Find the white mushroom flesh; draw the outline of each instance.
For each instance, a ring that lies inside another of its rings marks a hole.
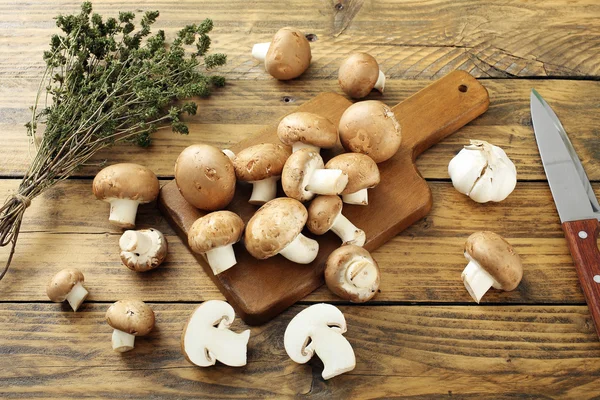
[[[309,264],[316,258],[319,248],[318,242],[305,236],[300,232],[296,237],[296,238],[279,252],[282,256],[293,262],[300,264]]]
[[[151,237],[143,232],[131,230],[126,230],[122,235],[119,241],[119,245],[122,251],[135,252],[141,254],[147,253],[151,249],[153,245],[153,241]]]
[[[127,262],[136,265],[150,265],[156,262],[157,257],[163,245],[163,241],[166,240],[160,232],[154,229],[149,229],[141,231],[129,230],[124,232],[119,241],[119,245],[121,250],[121,256],[126,258]]]
[[[255,205],[262,205],[276,197],[277,186],[277,182],[281,176],[274,176],[272,177],[257,181],[252,181],[249,183],[253,184],[253,188],[249,203]]]
[[[218,300],[211,300],[204,303],[194,311],[187,325],[183,339],[183,347],[187,357],[193,364],[203,367],[207,367],[215,364],[217,360],[226,365],[237,367],[246,365],[247,359],[247,345],[250,335],[250,329],[238,334],[228,329],[235,318],[234,310],[228,303]]]
[[[367,187],[356,192],[348,194],[343,194],[342,197],[343,202],[347,204],[360,205],[368,205],[368,192]]]
[[[224,246],[219,247],[209,250],[206,254],[207,260],[212,270],[215,275],[219,274],[234,266],[237,262],[232,244]]]
[[[114,329],[112,337],[112,347],[114,351],[121,352],[126,352],[132,350],[134,347],[135,336],[120,330]]]
[[[484,294],[492,287],[500,290],[501,286],[485,269],[483,269],[477,261],[472,258],[468,253],[465,253],[465,257],[469,260],[469,262],[463,271],[461,277],[466,288],[469,293],[474,300],[479,303]]]
[[[67,294],[66,299],[74,311],[76,311],[88,295],[88,292],[82,284],[81,282],[77,282],[73,287],[69,293]]]
[[[292,144],[292,152],[295,152],[301,149],[306,148],[307,148],[319,154],[320,150],[321,149],[317,146],[301,142],[302,141],[297,141]]]
[[[253,45],[252,52],[252,57],[262,62],[264,62],[266,57],[266,55],[270,46],[271,42],[265,42],[263,43],[258,43]]]
[[[340,212],[334,221],[330,229],[338,236],[342,239],[343,244],[351,244],[363,247],[366,239],[365,231],[359,229],[349,220]]]
[[[449,163],[448,172],[456,190],[468,196],[476,202],[483,203],[490,201],[498,202],[503,200],[514,190],[517,180],[517,174],[515,166],[502,149],[483,141],[471,140],[471,144],[463,148]]]
[[[359,258],[352,260],[347,266],[341,285],[344,290],[349,293],[356,294],[361,298],[370,297],[377,288],[378,286],[377,280],[379,275],[378,270],[374,264],[368,260],[360,256]]]
[[[139,202],[135,200],[125,199],[111,198],[104,200],[110,203],[110,213],[109,220],[110,222],[119,226],[134,226]]]
[[[374,89],[382,93],[384,92],[386,78],[384,73],[380,70],[379,71],[378,79],[376,82],[374,86]]]
[[[233,163],[233,161],[235,158],[235,153],[232,151],[228,149],[223,149],[222,151]]]
[[[308,181],[304,189],[309,192],[324,195],[336,195],[342,193],[348,182],[348,175],[341,170],[337,169],[315,169],[306,173],[308,176]]]

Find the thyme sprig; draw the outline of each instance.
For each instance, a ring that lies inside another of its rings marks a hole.
[[[182,114],[195,114],[198,106],[194,101],[182,102],[177,100],[209,96],[212,88],[224,86],[224,77],[205,75],[204,70],[225,64],[225,54],[207,54],[211,43],[208,33],[214,28],[211,19],[183,27],[170,45],[166,42],[164,30],[151,35],[151,27],[159,16],[159,11],[145,12],[136,29],[134,12],[120,12],[117,18],[104,18],[93,12],[91,2],[84,2],[79,14],[58,16],[55,21],[62,33],[51,36],[50,49],[43,54],[46,65],[32,110],[31,119],[26,125],[28,134],[36,149],[36,154],[15,195],[11,196],[0,209],[0,246],[12,245],[6,265],[0,275],[0,280],[4,276],[11,262],[23,215],[31,200],[50,187],[71,175],[75,170],[83,165],[98,151],[119,142],[127,141],[142,146],[150,145],[152,132],[169,127],[175,132],[187,134],[189,129],[181,119]],[[195,50],[185,51],[195,44]]]

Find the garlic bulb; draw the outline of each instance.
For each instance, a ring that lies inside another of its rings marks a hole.
[[[448,172],[456,190],[468,196],[476,202],[483,203],[491,201],[498,202],[504,200],[514,189],[516,185],[516,167],[502,149],[487,142],[478,140],[471,140],[469,145],[464,147],[449,163]]]

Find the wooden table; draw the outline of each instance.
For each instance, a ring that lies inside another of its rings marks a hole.
[[[534,86],[558,113],[599,195],[600,191],[600,7],[594,0],[527,2],[513,0],[457,1],[235,1],[128,2],[95,0],[95,10],[105,15],[132,9],[160,9],[158,25],[172,35],[176,29],[209,16],[214,20],[213,50],[227,52],[229,61],[221,71],[228,79],[228,86],[201,103],[198,115],[190,120],[190,136],[160,132],[149,150],[121,145],[96,157],[96,162],[134,162],[150,166],[165,182],[172,178],[174,161],[183,148],[198,141],[225,147],[251,135],[322,91],[339,91],[335,75],[340,62],[349,52],[367,51],[377,58],[388,78],[385,95],[370,95],[393,105],[451,70],[463,69],[478,77],[490,92],[490,111],[423,155],[417,165],[432,188],[434,205],[430,214],[374,253],[382,269],[381,293],[369,304],[355,307],[339,300],[323,287],[268,324],[252,328],[246,368],[197,368],[186,362],[179,349],[180,332],[190,312],[203,300],[224,298],[152,204],[140,208],[140,227],[155,227],[166,233],[171,249],[166,263],[154,272],[139,274],[128,270],[118,261],[118,232],[108,224],[108,204],[95,200],[90,183],[99,166],[90,166],[35,200],[27,212],[10,272],[0,283],[0,398],[152,398],[281,397],[300,394],[326,398],[408,397],[421,398],[590,398],[600,394],[600,344],[586,307],[539,158],[530,121],[529,92]],[[24,126],[43,67],[42,53],[55,29],[52,16],[77,10],[79,2],[34,0],[26,3],[0,0],[0,198],[14,191],[29,162]],[[282,335],[289,320],[305,306],[319,302],[338,304],[350,325],[346,336],[357,352],[356,370],[328,381],[322,381],[320,360],[297,366],[286,356]],[[448,178],[447,163],[472,138],[487,140],[504,148],[518,168],[519,183],[513,194],[503,203],[478,205],[455,191]],[[522,256],[525,271],[523,281],[515,292],[490,291],[479,306],[472,302],[459,277],[466,263],[461,248],[470,232],[489,228],[507,238]],[[277,29],[290,24],[316,36],[311,69],[293,82],[275,82],[250,55],[251,44],[268,40]],[[110,350],[111,329],[104,321],[104,311],[115,300],[135,297],[150,303],[158,315],[156,328],[150,336],[136,340],[136,350],[122,355]],[[83,270],[91,296],[77,313],[47,300],[44,286],[54,273],[69,266]]]

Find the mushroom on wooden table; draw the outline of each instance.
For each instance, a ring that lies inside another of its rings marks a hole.
[[[326,284],[331,291],[343,299],[358,303],[366,302],[373,298],[378,292],[380,283],[380,273],[379,266],[368,251],[361,247],[353,245],[347,245],[334,250],[329,256],[326,262],[325,275]]]
[[[62,302],[66,300],[75,312],[89,294],[87,290],[83,285],[84,281],[84,275],[80,270],[71,268],[59,271],[50,281],[47,286],[46,291],[49,299],[54,302]]]
[[[359,205],[368,205],[368,189],[375,187],[380,183],[380,175],[378,167],[374,160],[367,155],[359,153],[344,153],[330,159],[325,166],[326,169],[337,169],[341,170],[348,175],[348,182],[345,188],[341,193],[343,202],[348,204]]]
[[[120,255],[122,263],[130,269],[137,272],[143,272],[151,270],[160,266],[167,256],[168,246],[167,240],[161,232],[152,228],[140,230],[128,230],[123,233],[119,241],[119,245],[121,250]]]
[[[310,112],[295,112],[284,117],[278,125],[277,134],[281,142],[288,146],[292,146],[292,151],[294,152],[302,148],[309,148],[318,153],[322,147],[328,149],[334,147],[338,140],[338,131],[336,126],[327,118]]]
[[[254,45],[252,49],[252,56],[256,59],[264,62],[265,69],[270,75],[279,80],[287,80],[295,78],[304,73],[309,66],[312,58],[310,44],[306,38],[304,33],[297,29],[290,27],[283,27],[274,36],[271,42],[259,43]]]
[[[126,352],[134,349],[135,336],[145,336],[153,329],[155,322],[155,315],[152,309],[148,305],[141,301],[137,300],[119,300],[109,307],[106,313],[106,322],[113,328],[112,343],[113,350],[120,352]]]
[[[351,97],[357,99],[365,97],[374,89],[383,93],[386,79],[385,75],[379,68],[377,61],[370,54],[364,53],[354,53],[343,61],[338,71],[338,81],[343,91]]]
[[[309,206],[308,211],[308,216],[307,227],[314,235],[322,235],[331,230],[342,239],[343,245],[352,244],[359,246],[363,246],[365,242],[366,238],[365,232],[357,227],[342,214],[343,202],[338,196],[333,195],[319,196],[314,199]]]

